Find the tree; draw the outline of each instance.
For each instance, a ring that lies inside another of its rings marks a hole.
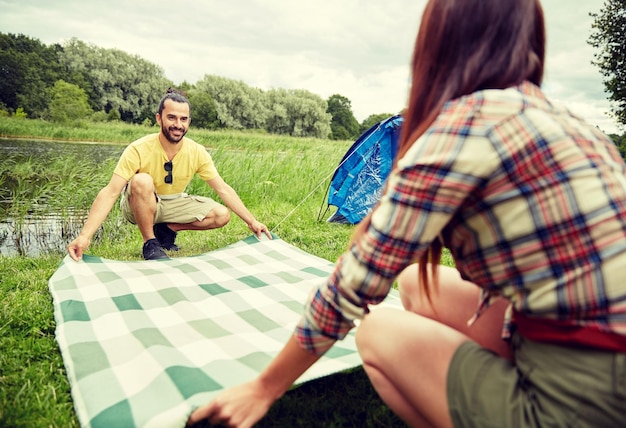
[[[64,77],[64,72],[57,58],[60,45],[48,47],[39,41],[23,35],[4,34],[0,33],[0,101],[9,111],[14,111],[21,106],[30,118],[42,117],[47,110],[49,101],[47,89],[53,86],[54,82]]]
[[[306,137],[327,138],[330,132],[331,115],[326,112],[328,103],[319,96],[305,90],[272,89],[265,94],[267,106],[269,111],[266,128],[269,133],[284,134],[299,137]]]
[[[603,8],[599,14],[593,13],[589,14],[595,19],[592,25],[592,33],[587,42],[599,51],[594,54],[593,64],[598,66],[604,78],[604,86],[609,95],[609,100],[615,103],[611,110],[619,123],[626,126],[626,0],[605,0]]]
[[[217,112],[214,101],[209,93],[191,89],[188,93],[188,98],[191,105],[191,115],[193,126],[195,127],[207,129],[215,129],[219,128],[219,122]]]
[[[351,103],[349,99],[343,96],[334,93],[328,100],[328,106],[327,111],[331,116],[331,138],[337,140],[348,140],[357,138],[359,135],[359,124],[353,114],[351,107]]]
[[[616,146],[620,152],[621,156],[626,160],[626,134],[620,135],[622,136],[615,134],[609,134],[609,136]]]
[[[263,91],[257,88],[252,88],[248,86],[242,81],[211,75],[207,75],[200,81],[196,85],[197,90],[210,94],[214,101],[217,114],[220,123],[220,127],[234,129],[264,129],[265,127],[268,113],[264,101]]]
[[[386,119],[394,116],[394,114],[388,113],[382,113],[378,114],[373,114],[369,116],[362,122],[360,126],[359,133],[362,134],[373,126]]]
[[[141,123],[147,118],[153,118],[159,102],[168,87],[172,86],[172,82],[165,78],[163,70],[158,66],[143,59],[136,55],[131,55],[116,49],[106,49],[87,44],[74,38],[64,45],[63,51],[60,55],[60,60],[72,76],[80,76],[76,83],[84,89],[86,93],[93,97],[92,104],[96,106],[95,110],[103,110],[108,113],[117,109],[123,122]],[[87,88],[83,87],[86,83]]]
[[[49,108],[49,115],[51,120],[57,122],[67,122],[73,120],[85,118],[93,112],[88,103],[88,97],[84,90],[77,86],[66,82],[62,80],[58,80],[50,91],[51,97]]]

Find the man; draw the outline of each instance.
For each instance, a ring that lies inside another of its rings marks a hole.
[[[148,135],[130,144],[120,158],[109,183],[100,190],[91,207],[87,220],[78,236],[68,246],[68,254],[78,262],[89,245],[94,234],[107,217],[118,198],[122,193],[121,208],[127,220],[137,225],[143,237],[143,258],[148,260],[169,258],[162,249],[177,251],[178,247],[175,243],[177,232],[183,230],[207,230],[225,226],[230,220],[229,208],[243,220],[258,238],[264,232],[271,240],[271,234],[266,226],[258,221],[245,206],[236,192],[220,176],[209,154],[204,147],[185,136],[191,120],[189,101],[183,94],[170,88],[160,102],[156,119],[161,128],[159,133]],[[226,207],[209,198],[189,195],[183,192],[196,173],[220,196]]]

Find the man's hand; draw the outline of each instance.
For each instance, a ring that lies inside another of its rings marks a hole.
[[[82,260],[83,252],[89,247],[91,240],[88,238],[79,235],[76,239],[69,244],[67,248],[68,253],[73,260],[78,261]]]
[[[272,235],[268,228],[264,224],[259,222],[255,220],[255,221],[249,224],[248,225],[249,229],[254,233],[259,240],[261,239],[262,233],[263,233],[270,239],[272,239]]]

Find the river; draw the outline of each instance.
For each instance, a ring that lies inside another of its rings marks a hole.
[[[64,251],[66,244],[62,237],[62,230],[66,225],[67,219],[63,220],[58,213],[52,212],[41,207],[41,213],[33,212],[20,219],[15,219],[5,214],[0,217],[0,256],[10,256],[21,255],[35,257],[50,252]],[[72,159],[83,159],[99,163],[109,159],[118,157],[126,146],[106,144],[47,141],[19,139],[0,139],[0,157],[4,160],[14,160],[19,163],[30,159],[31,162],[46,162],[53,157],[61,155],[72,155]],[[1,213],[10,212],[9,207],[11,200],[0,198]]]

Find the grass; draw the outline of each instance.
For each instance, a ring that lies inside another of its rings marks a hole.
[[[261,134],[194,130],[189,136],[209,148],[221,175],[239,194],[252,213],[282,239],[312,254],[333,261],[342,253],[348,244],[353,228],[317,220],[332,172],[349,146],[350,142],[290,138]],[[0,256],[0,301],[0,427],[78,427],[62,360],[55,341],[53,307],[46,283],[66,255],[62,249],[38,257]],[[0,200],[11,199],[13,208],[3,214],[19,219],[31,212],[38,203],[60,213],[64,244],[72,240],[82,226],[86,210],[98,191],[109,179],[116,160],[97,163],[80,161],[61,155],[43,164],[30,159],[14,163],[8,160],[0,161]],[[377,427],[402,425],[400,420],[380,401],[361,368],[350,372],[313,381],[291,391],[278,402],[259,426],[280,426]],[[93,124],[87,127],[64,127],[43,122],[0,117],[0,137],[20,137],[51,140],[95,141],[126,145],[129,141],[157,129],[121,124]],[[137,228],[125,222],[116,206],[94,238],[88,253],[111,259],[140,260],[142,240]],[[177,257],[207,252],[239,240],[251,234],[244,223],[235,216],[225,228],[208,232],[181,232],[177,240],[181,247]],[[190,184],[189,192],[213,196],[210,189],[198,179]]]
[[[13,427],[71,427],[78,426],[73,410],[72,403],[69,393],[69,384],[66,377],[62,360],[55,341],[54,330],[55,326],[50,296],[47,289],[47,280],[57,268],[59,263],[58,257],[44,257],[33,259],[20,257],[8,258],[0,258],[0,268],[3,278],[0,287],[0,294],[2,301],[0,308],[0,426]]]

